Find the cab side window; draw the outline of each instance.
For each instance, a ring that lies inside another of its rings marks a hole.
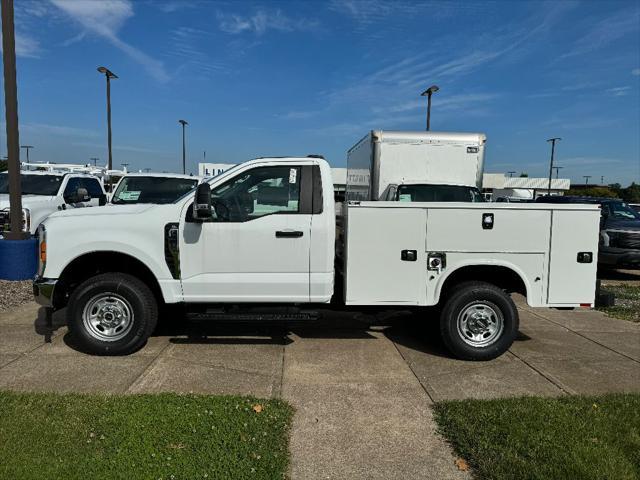
[[[215,214],[215,221],[244,222],[256,219],[267,215],[288,213],[292,214],[299,213],[301,168],[297,166],[273,166],[269,167],[258,167],[242,173],[216,188],[212,190],[212,203]]]
[[[87,179],[82,179],[84,184],[84,188],[86,188],[88,192],[92,199],[96,199],[102,197],[103,193],[100,183],[97,179],[89,178],[85,178]]]
[[[81,183],[81,179],[76,177],[74,178],[69,178],[69,179],[65,188],[64,193],[64,197],[68,197],[76,192],[78,188],[83,188],[83,185]]]

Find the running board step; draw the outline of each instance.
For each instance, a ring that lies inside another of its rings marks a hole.
[[[189,321],[200,322],[200,321],[245,322],[259,322],[272,323],[294,321],[310,321],[317,320],[320,315],[316,312],[280,313],[269,313],[225,312],[207,311],[205,312],[187,312],[186,316]]]

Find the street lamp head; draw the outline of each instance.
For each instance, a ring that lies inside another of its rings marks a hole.
[[[112,78],[115,79],[119,77],[104,66],[101,66],[97,68],[97,70],[98,72],[105,75],[109,78]]]
[[[421,93],[421,96],[427,96],[436,92],[439,91],[439,87],[437,85],[433,85],[428,88],[428,89]]]
[[[551,138],[546,141],[548,142],[560,141],[563,139],[560,137],[553,137],[555,138]]]
[[[180,119],[182,120],[178,120],[179,123],[183,125],[183,126],[188,125],[188,122],[184,120]]]

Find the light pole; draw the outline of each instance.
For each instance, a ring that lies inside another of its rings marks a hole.
[[[186,174],[186,161],[185,130],[185,126],[189,123],[182,119],[178,121],[182,126],[182,156],[183,170],[183,174]]]
[[[108,170],[112,170],[112,140],[111,117],[110,87],[110,79],[116,79],[119,77],[104,66],[97,67],[98,72],[105,75],[106,79],[107,112],[108,134]]]
[[[26,160],[28,164],[29,162],[29,150],[34,148],[34,146],[28,145],[23,145],[19,147],[26,150]]]
[[[100,159],[97,157],[91,157],[90,160],[94,162],[94,166],[97,166],[97,161]]]
[[[122,166],[124,171],[127,172],[127,167],[131,164],[127,163],[121,163],[121,167]]]
[[[438,91],[439,87],[436,85],[432,85],[432,86],[428,88],[428,89],[421,93],[421,96],[427,96],[428,101],[427,110],[427,116],[426,131],[430,131],[430,120],[431,100],[432,94]]]
[[[515,171],[510,171],[506,173],[508,174],[510,178],[514,177],[512,176],[517,172]]]
[[[585,186],[588,186],[588,183],[589,179],[593,176],[589,175],[584,175],[583,178],[585,178]]]
[[[555,178],[558,179],[559,170],[565,167],[559,166],[555,166],[552,168],[556,171],[556,175]]]
[[[551,194],[552,172],[554,167],[553,168],[554,157],[555,147],[556,141],[562,140],[559,136],[554,138],[548,139],[547,141],[552,143],[551,155],[550,164],[549,174],[548,189],[547,195],[550,196]]]

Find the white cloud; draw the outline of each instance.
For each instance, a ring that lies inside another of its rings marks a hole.
[[[611,88],[606,90],[606,92],[614,96],[625,96],[629,94],[632,87],[628,86],[623,86],[621,87],[617,87]]]
[[[35,58],[39,57],[40,51],[41,51],[40,44],[38,40],[30,36],[20,32],[16,32],[15,37],[15,44],[16,56],[20,57]]]
[[[93,138],[101,136],[97,131],[90,130],[74,127],[59,125],[54,125],[38,123],[25,123],[21,125],[21,130],[29,132],[31,136],[40,135],[68,136],[75,137],[89,137]]]
[[[271,12],[263,10],[258,10],[253,15],[247,16],[218,12],[217,16],[219,29],[228,34],[238,34],[246,32],[252,32],[257,35],[263,35],[269,30],[273,30],[283,32],[304,31],[315,30],[319,26],[318,22],[302,18],[294,19],[285,15],[279,10]]]
[[[120,39],[118,32],[124,23],[134,15],[132,4],[129,0],[102,0],[98,1],[88,0],[50,0],[53,4],[76,21],[87,31],[102,37],[119,49],[145,68],[153,77],[162,82],[169,80],[169,76],[165,70],[163,64],[142,51]]]
[[[640,68],[634,68],[631,72],[632,75],[636,76],[640,76]]]
[[[620,11],[596,23],[580,38],[576,41],[571,51],[562,55],[560,59],[588,53],[603,47],[628,35],[635,33],[637,38],[640,22],[640,9],[636,8],[632,8],[626,10]]]

